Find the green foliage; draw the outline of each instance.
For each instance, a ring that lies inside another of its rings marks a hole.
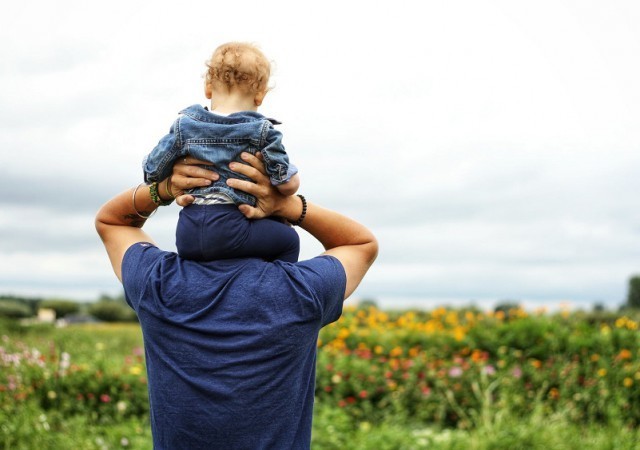
[[[375,424],[383,423],[389,416],[444,427],[473,430],[486,425],[497,413],[527,420],[539,407],[547,414],[563,411],[567,420],[577,426],[591,424],[608,425],[616,423],[631,427],[640,424],[640,346],[638,322],[627,316],[588,316],[582,313],[547,315],[530,315],[520,310],[499,311],[492,315],[475,314],[471,311],[434,311],[429,314],[413,312],[386,314],[373,309],[366,311],[359,309],[346,313],[340,321],[323,329],[318,357],[316,396],[318,400],[347,410],[350,416],[361,420],[365,418]]]
[[[0,300],[0,317],[15,319],[26,318],[32,316],[33,312],[31,308],[26,304],[17,301],[11,300]]]
[[[634,276],[630,278],[629,283],[627,299],[626,306],[630,308],[640,309],[640,276]]]
[[[71,314],[77,313],[80,309],[80,305],[75,301],[55,299],[45,300],[40,303],[40,308],[46,309],[50,309],[54,310],[56,314],[56,318],[61,318]]]
[[[322,330],[318,351],[316,398],[312,448],[317,449],[561,449],[635,449],[640,439],[640,339],[638,332],[640,313],[584,312],[530,315],[518,310],[483,313],[475,309],[385,312],[372,308],[346,309],[342,319]],[[17,321],[0,321],[0,448],[22,449],[43,448],[58,449],[151,448],[146,381],[140,327],[134,324],[99,324],[56,327],[20,327]]]
[[[97,319],[107,322],[130,322],[137,321],[137,317],[135,313],[124,301],[105,299],[92,304],[89,308],[89,313]]]
[[[358,302],[357,306],[358,308],[367,309],[371,307],[377,308],[377,304],[376,300],[368,298],[366,298],[359,301]]]
[[[32,316],[37,314],[39,303],[43,300],[40,298],[28,297],[24,297],[8,295],[0,295],[0,302],[5,301],[12,303],[16,303],[21,305],[25,305],[31,310],[31,314],[28,316]]]

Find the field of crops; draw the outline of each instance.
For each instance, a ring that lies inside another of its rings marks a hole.
[[[640,343],[637,315],[607,313],[527,313],[520,309],[486,313],[470,309],[390,312],[372,307],[346,310],[342,320],[323,329],[319,342],[313,448],[324,449],[506,449],[527,448],[634,449],[640,441]],[[143,348],[138,325],[110,324],[77,325],[58,329],[45,325],[22,327],[13,322],[0,322],[0,449],[96,449],[151,449]]]

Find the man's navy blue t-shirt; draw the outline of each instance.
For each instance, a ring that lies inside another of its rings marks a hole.
[[[153,440],[155,449],[309,449],[315,384],[315,370],[317,339],[320,328],[338,319],[341,314],[347,277],[341,264],[335,257],[321,256],[299,263],[267,262],[260,259],[241,259],[195,262],[181,259],[175,253],[165,252],[148,243],[136,243],[128,249],[122,262],[122,277],[127,301],[138,315],[143,330],[148,378]]]

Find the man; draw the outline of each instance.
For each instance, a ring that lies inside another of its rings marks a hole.
[[[158,204],[171,199],[173,192],[210,183],[218,175],[198,167],[203,161],[185,161],[175,164],[172,176],[152,187],[144,186],[124,192],[106,203],[97,214],[96,225],[117,276],[123,284],[127,301],[138,314],[144,338],[149,387],[152,431],[155,449],[304,449],[310,447],[315,378],[316,342],[320,328],[338,319],[342,311],[342,301],[354,291],[377,256],[378,247],[375,237],[367,228],[344,216],[306,201],[298,196],[283,196],[270,183],[259,158],[246,153],[241,156],[247,164],[231,163],[230,168],[255,182],[229,178],[228,185],[257,197],[257,207],[239,206],[246,218],[257,219],[273,215],[299,224],[323,245],[326,251],[315,259],[294,263],[247,258],[199,262],[183,260],[175,254],[159,250],[141,228]],[[179,196],[178,203],[184,207],[194,199],[188,196]]]

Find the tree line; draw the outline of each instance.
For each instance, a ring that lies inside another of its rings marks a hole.
[[[37,317],[39,311],[43,309],[54,310],[56,319],[93,319],[108,322],[124,322],[137,321],[137,317],[134,311],[130,308],[122,295],[114,296],[102,295],[96,302],[80,302],[63,299],[49,299],[4,295],[0,295],[0,317],[11,319],[27,319]]]
[[[124,294],[116,296],[103,295],[95,302],[82,302],[60,299],[49,299],[4,295],[0,295],[0,318],[19,319],[24,319],[36,317],[40,309],[49,309],[55,311],[56,319],[84,316],[91,317],[101,321],[110,322],[124,322],[137,321],[137,316],[125,301]],[[621,309],[640,309],[640,275],[636,275],[629,278],[626,302],[622,305]],[[518,305],[515,301],[506,303],[496,308],[507,310]],[[599,304],[594,309],[602,309],[603,305]],[[360,305],[368,301],[373,302],[372,300],[364,300]]]

